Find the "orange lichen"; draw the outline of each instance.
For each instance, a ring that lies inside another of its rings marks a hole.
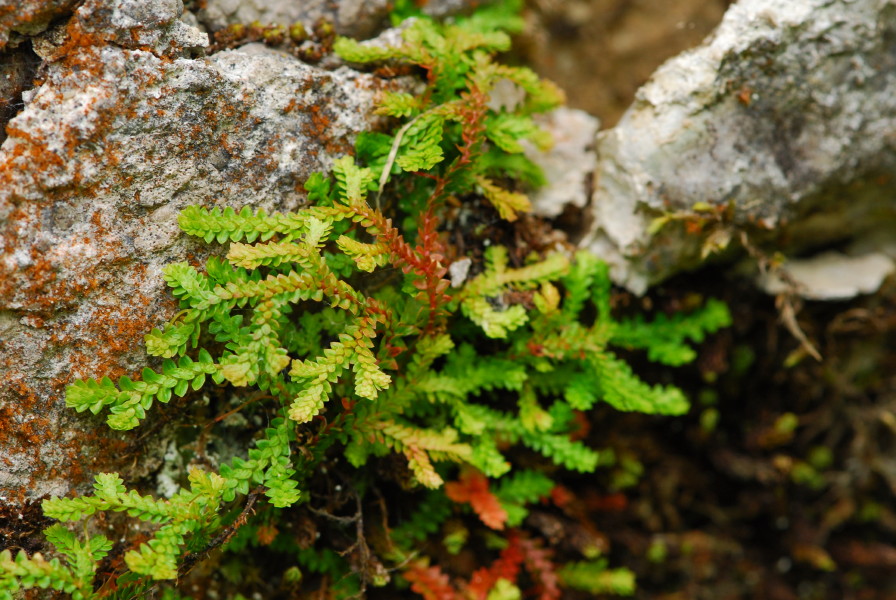
[[[52,20],[60,16],[69,10],[76,4],[76,0],[46,1],[29,2],[21,0],[17,2],[5,3],[0,6],[0,51],[7,45],[5,39],[9,30],[28,30],[41,29]]]

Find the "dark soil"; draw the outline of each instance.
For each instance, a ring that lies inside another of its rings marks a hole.
[[[595,425],[594,444],[605,443],[644,467],[639,483],[622,491],[627,501],[618,512],[589,511],[589,519],[608,538],[616,562],[638,572],[639,598],[690,599],[859,599],[896,598],[896,515],[893,511],[896,469],[896,285],[874,296],[849,303],[813,304],[803,308],[799,324],[820,349],[823,361],[810,359],[781,324],[773,300],[721,272],[706,271],[668,283],[643,302],[674,309],[695,290],[727,300],[734,316],[735,326],[704,344],[696,371],[685,381],[680,370],[673,374],[655,373],[656,378],[672,377],[691,394],[694,404],[690,415],[676,420],[606,412]],[[575,495],[585,499],[616,492],[612,477],[604,482],[582,482]]]

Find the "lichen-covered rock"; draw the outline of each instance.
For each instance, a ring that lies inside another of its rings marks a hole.
[[[0,52],[6,47],[11,38],[16,39],[18,34],[29,35],[34,35],[45,30],[53,20],[70,13],[73,7],[77,4],[78,0],[0,0]]]
[[[350,150],[355,133],[372,128],[371,108],[375,93],[388,84],[372,76],[345,69],[327,72],[257,44],[199,59],[180,58],[176,40],[173,53],[153,46],[176,23],[180,2],[161,3],[147,13],[133,13],[140,3],[124,0],[100,5],[88,0],[42,49],[49,62],[41,86],[25,94],[26,107],[7,124],[8,137],[0,147],[0,418],[5,423],[0,438],[0,493],[10,500],[66,492],[101,470],[120,470],[132,466],[123,441],[110,433],[101,420],[77,416],[63,405],[64,387],[76,378],[135,375],[147,363],[141,337],[173,315],[177,306],[165,291],[160,269],[177,260],[202,261],[206,248],[180,235],[175,218],[187,204],[245,206],[285,210],[296,208],[304,200],[303,183],[311,172],[328,168],[334,158]],[[130,33],[150,42],[138,50],[118,43]]]
[[[718,30],[699,48],[667,62],[638,93],[636,101],[616,127],[600,135],[592,209],[595,221],[587,247],[612,262],[617,281],[640,293],[650,284],[701,262],[705,238],[673,219],[657,232],[650,224],[668,213],[689,213],[697,203],[715,206],[724,226],[746,231],[753,243],[790,251],[841,240],[875,228],[893,228],[896,217],[893,177],[896,167],[893,133],[896,127],[896,4],[874,0],[802,0],[794,3],[775,0],[741,0],[730,8]]]
[[[179,20],[184,10],[182,0],[154,0],[150,2],[143,0],[86,0],[77,10],[75,15],[84,30],[101,36],[104,40],[125,48],[150,48],[158,55],[179,55],[185,51],[203,48],[208,45],[208,35]]]

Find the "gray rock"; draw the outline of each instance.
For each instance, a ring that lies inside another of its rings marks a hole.
[[[43,31],[47,28],[51,21],[70,13],[73,7],[77,4],[78,0],[0,0],[0,50],[4,49],[11,41],[13,46],[21,39],[21,35],[34,35]]]
[[[388,0],[341,0],[337,2],[330,0],[307,0],[300,2],[293,0],[207,0],[197,15],[200,21],[211,31],[216,31],[232,24],[248,24],[257,21],[263,25],[276,24],[287,25],[298,21],[308,26],[312,25],[319,19],[325,19],[333,23],[337,33],[363,39],[374,36],[389,24],[388,15],[393,3]],[[441,17],[467,10],[472,6],[483,3],[475,0],[429,0],[424,8],[426,13]]]
[[[98,470],[127,471],[136,463],[125,442],[136,437],[112,435],[101,419],[76,415],[63,404],[64,387],[77,378],[138,374],[147,361],[141,338],[176,313],[176,306],[165,290],[160,270],[172,260],[202,261],[209,250],[178,233],[177,211],[189,204],[292,210],[304,201],[303,181],[314,171],[328,169],[333,159],[350,150],[355,133],[377,125],[370,112],[375,94],[390,83],[343,68],[330,73],[263,46],[252,45],[200,59],[161,55],[157,48],[133,49],[112,42],[131,31],[149,41],[178,23],[175,3],[146,14],[129,12],[137,3],[120,1],[103,13],[86,2],[72,21],[94,33],[79,44],[71,44],[67,27],[44,47],[49,63],[41,86],[25,94],[26,107],[7,124],[8,137],[0,147],[0,418],[5,423],[0,438],[0,493],[12,502],[82,487]]]
[[[32,44],[36,54],[51,62],[70,53],[79,46],[94,46],[110,44],[123,48],[148,50],[156,55],[174,58],[196,54],[209,45],[208,35],[180,19],[184,9],[181,0],[158,0],[152,3],[141,0],[87,0],[74,12],[74,18],[34,38]]]
[[[875,0],[742,0],[731,7],[717,31],[703,45],[664,64],[638,93],[635,101],[617,127],[600,134],[592,209],[595,224],[584,244],[612,263],[615,280],[640,293],[650,284],[701,263],[705,236],[689,232],[675,219],[657,232],[649,227],[658,217],[690,214],[695,203],[711,205],[722,222],[706,229],[718,235],[720,226],[747,232],[754,244],[791,252],[894,226],[896,200],[892,178],[896,168],[893,138],[896,122],[896,4]]]
[[[599,128],[599,120],[583,111],[562,107],[537,119],[540,126],[551,134],[554,140],[554,145],[549,152],[539,152],[534,149],[527,149],[526,155],[542,168],[546,181],[546,185],[532,193],[530,198],[535,213],[547,217],[556,217],[569,208],[584,209],[589,203],[591,190],[589,185],[596,159],[594,148],[596,135]]]
[[[370,36],[388,24],[388,15],[390,4],[387,0],[343,0],[339,2],[328,0],[310,0],[299,2],[292,0],[208,0],[203,8],[197,12],[197,16],[202,23],[212,31],[217,31],[229,25],[238,23],[247,25],[256,21],[264,25],[275,24],[287,25],[299,21],[309,27],[320,19],[325,19],[333,23],[338,33],[358,37]]]

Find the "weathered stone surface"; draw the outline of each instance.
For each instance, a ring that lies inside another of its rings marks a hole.
[[[590,177],[593,172],[596,159],[594,148],[596,135],[599,128],[599,121],[583,111],[562,107],[538,118],[539,125],[552,134],[554,145],[549,152],[539,152],[534,149],[527,149],[527,156],[542,168],[547,184],[533,193],[531,197],[534,212],[545,217],[556,217],[571,207],[582,210],[588,205],[590,198]]]
[[[878,228],[893,227],[896,216],[894,131],[896,124],[896,4],[875,0],[802,0],[796,3],[773,0],[742,0],[730,8],[718,30],[701,47],[667,62],[644,87],[618,126],[598,136],[598,162],[592,206],[594,226],[586,246],[612,262],[615,279],[639,293],[654,282],[700,263],[704,239],[674,222],[655,233],[650,230],[652,220],[667,213],[688,212],[698,202],[719,207],[726,226],[747,232],[754,244],[788,252],[841,240]]]
[[[179,20],[184,10],[182,0],[154,0],[150,2],[143,0],[86,0],[77,10],[75,15],[84,30],[101,36],[104,40],[125,48],[141,49],[150,48],[155,53],[161,55],[180,55],[186,50],[194,50],[208,46],[208,35]]]
[[[324,71],[257,44],[199,59],[178,57],[185,49],[166,33],[175,25],[179,3],[160,3],[146,14],[127,11],[140,7],[136,0],[101,5],[85,2],[71,21],[52,35],[43,49],[49,63],[41,86],[25,94],[26,107],[7,125],[8,137],[0,147],[0,418],[5,423],[0,439],[0,493],[10,500],[65,492],[102,470],[122,470],[133,465],[123,441],[110,433],[101,420],[77,416],[63,405],[63,387],[78,377],[134,375],[146,364],[142,335],[174,314],[176,307],[165,291],[160,269],[176,260],[200,261],[207,249],[178,234],[177,211],[188,204],[252,206],[285,210],[296,208],[304,199],[302,184],[311,172],[328,168],[332,160],[350,149],[354,134],[373,125],[370,111],[375,93],[387,84],[375,77],[344,69]],[[127,44],[129,32],[147,43]],[[163,49],[154,45],[156,39],[167,39]]]
[[[309,26],[319,19],[326,19],[333,23],[337,31],[342,34],[364,37],[371,35],[386,25],[390,2],[386,0],[346,0],[338,2],[327,0],[311,0],[300,2],[292,0],[208,0],[205,5],[197,14],[198,19],[211,30],[215,31],[234,23],[248,24],[257,21],[264,25],[273,24],[289,24],[299,21]]]
[[[207,0],[203,8],[197,12],[197,17],[210,31],[216,31],[232,24],[248,24],[257,21],[264,25],[275,24],[289,24],[299,21],[308,26],[320,19],[325,19],[333,23],[338,34],[362,38],[371,37],[389,24],[388,15],[393,3],[386,0],[308,0],[300,2],[293,0]],[[426,13],[436,16],[444,16],[463,11],[473,5],[483,3],[473,0],[430,0],[424,8]]]
[[[78,0],[0,0],[0,50],[4,49],[12,38],[16,38],[16,34],[34,35],[45,30],[52,20],[68,14],[76,4]]]

